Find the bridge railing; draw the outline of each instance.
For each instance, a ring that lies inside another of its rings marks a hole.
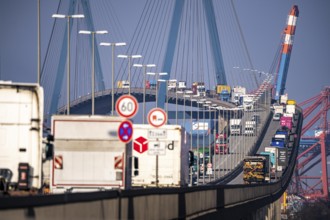
[[[236,218],[249,215],[252,211],[277,200],[282,195],[290,181],[294,170],[297,155],[302,125],[302,111],[298,108],[299,112],[299,116],[296,123],[297,131],[288,167],[283,174],[283,177],[274,183],[245,185],[208,185],[185,188],[165,188],[137,189],[118,191],[109,191],[89,193],[79,193],[29,196],[19,197],[0,197],[0,216],[6,219],[28,219],[32,217],[40,219],[46,219],[50,218],[55,219],[136,219],[167,219],[208,217],[225,217]]]

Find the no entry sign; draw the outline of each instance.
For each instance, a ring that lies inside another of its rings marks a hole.
[[[148,123],[154,127],[160,127],[166,123],[167,119],[167,115],[165,111],[163,109],[159,108],[152,108],[148,114]]]

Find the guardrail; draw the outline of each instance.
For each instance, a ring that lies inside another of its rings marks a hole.
[[[165,188],[137,189],[117,191],[110,191],[87,193],[74,193],[47,195],[26,196],[8,197],[4,196],[0,197],[0,215],[2,219],[29,219],[33,218],[40,219],[143,219],[171,219],[209,217],[207,218],[220,217],[234,219],[251,215],[253,211],[277,200],[282,195],[289,183],[294,170],[298,149],[303,119],[302,116],[302,111],[299,107],[299,116],[296,123],[298,134],[294,141],[294,144],[288,166],[280,180],[274,183],[245,185],[208,185],[185,188]]]

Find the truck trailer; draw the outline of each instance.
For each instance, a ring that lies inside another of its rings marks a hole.
[[[51,165],[51,179],[50,190],[52,193],[75,192],[79,192],[105,190],[116,188],[124,189],[126,185],[126,143],[119,140],[118,131],[120,125],[125,119],[116,116],[86,115],[52,115],[52,121],[51,130],[54,137],[54,156]]]
[[[256,121],[246,121],[245,124],[244,130],[244,134],[247,136],[255,136],[256,132]]]
[[[0,191],[31,191],[40,190],[43,186],[43,165],[47,155],[51,157],[51,145],[49,145],[49,153],[43,143],[43,107],[44,97],[43,88],[37,84],[31,83],[16,83],[8,81],[0,81],[0,159]]]
[[[159,128],[155,128],[150,125],[138,124],[134,124],[133,127],[134,131],[132,141],[132,177],[131,183],[132,187],[176,187],[187,186],[189,183],[189,152],[190,146],[188,142],[190,138],[185,136],[187,135],[183,127],[176,125],[164,125]]]
[[[230,134],[233,135],[240,135],[241,133],[242,128],[241,127],[241,119],[230,119],[229,123],[230,127]]]

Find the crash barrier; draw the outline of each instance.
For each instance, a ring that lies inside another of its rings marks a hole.
[[[291,179],[294,170],[296,158],[298,154],[298,149],[302,125],[302,113],[301,108],[297,123],[297,137],[294,144],[287,169],[285,170],[281,179],[277,182],[264,184],[238,185],[208,185],[183,188],[154,188],[144,189],[118,190],[98,192],[82,193],[71,193],[47,195],[21,196],[0,196],[0,219],[159,219],[200,218],[221,217],[233,219],[239,218],[243,219],[253,215],[256,210],[279,199],[287,187]]]

